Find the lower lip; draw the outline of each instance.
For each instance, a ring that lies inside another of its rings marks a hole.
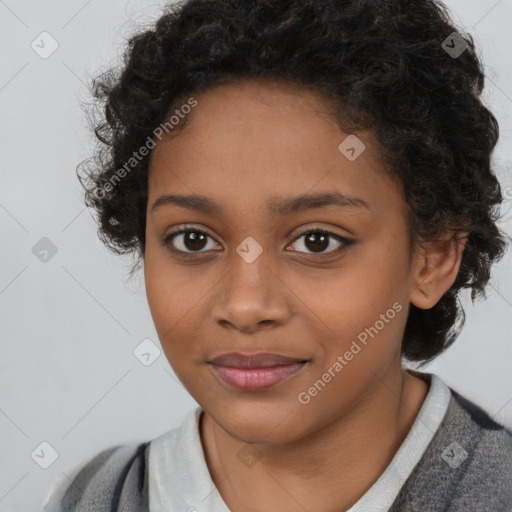
[[[284,365],[265,368],[256,368],[246,369],[215,365],[211,365],[217,375],[225,382],[234,388],[243,391],[258,391],[267,389],[289,378],[297,373],[304,367],[306,363],[298,363],[296,364]]]

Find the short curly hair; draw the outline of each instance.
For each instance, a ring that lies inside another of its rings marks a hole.
[[[124,55],[124,66],[120,71],[113,67],[92,80],[93,103],[102,117],[93,123],[97,144],[94,155],[79,165],[78,177],[85,191],[85,204],[97,211],[99,239],[113,252],[137,257],[132,274],[144,258],[149,156],[133,161],[134,151],[156,138],[155,130],[186,97],[241,79],[259,78],[284,81],[316,90],[337,102],[336,116],[345,133],[370,129],[380,144],[387,173],[402,185],[407,207],[410,248],[448,232],[468,234],[457,279],[434,307],[425,311],[411,304],[402,343],[402,357],[425,365],[450,346],[459,334],[466,318],[458,297],[460,289],[471,288],[471,299],[484,295],[492,264],[503,256],[508,243],[496,223],[503,198],[500,185],[491,167],[491,155],[500,135],[497,120],[480,100],[485,76],[471,35],[459,35],[445,5],[435,0],[189,0],[168,4],[155,24],[130,37]],[[132,160],[133,170],[118,174]],[[460,55],[449,52],[450,48],[459,49]]]

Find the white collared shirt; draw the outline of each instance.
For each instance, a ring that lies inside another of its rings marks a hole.
[[[187,414],[181,425],[168,431],[151,441],[149,457],[149,504],[150,512],[230,512],[212,480],[205,459],[199,432],[199,418],[203,408],[198,406]],[[451,394],[447,385],[435,374],[423,374],[430,375],[431,383],[427,396],[411,429],[389,465],[373,485],[347,512],[387,512],[432,439],[447,411]]]

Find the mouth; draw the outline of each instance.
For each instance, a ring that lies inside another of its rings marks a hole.
[[[278,354],[263,352],[252,354],[246,354],[235,352],[230,353],[226,353],[216,357],[210,361],[208,363],[220,366],[239,368],[263,368],[295,364],[308,361],[304,359],[290,357]]]
[[[237,353],[230,353],[219,356],[208,362],[216,376],[231,387],[241,391],[259,391],[270,388],[290,378],[295,375],[306,366],[309,360],[299,359],[271,353],[260,353],[252,355],[248,355]]]

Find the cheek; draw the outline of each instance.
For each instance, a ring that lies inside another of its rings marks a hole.
[[[316,324],[322,336],[326,358],[324,365],[335,361],[337,355],[342,354],[349,350],[353,342],[357,342],[362,349],[353,348],[358,362],[349,366],[372,365],[374,361],[383,364],[395,355],[400,346],[405,325],[408,302],[407,288],[408,278],[407,267],[408,257],[406,243],[397,237],[383,235],[360,247],[357,252],[346,258],[344,265],[324,276],[319,272],[316,282],[302,277],[294,290],[297,295],[303,298],[307,310],[311,310],[310,321]]]
[[[166,250],[159,247],[156,243],[147,241],[144,265],[146,294],[149,306],[157,328],[166,324],[172,325],[185,315],[192,287],[187,287],[185,274],[171,259]]]
[[[167,338],[173,336],[175,328],[179,321],[186,315],[187,307],[186,295],[183,291],[186,284],[183,279],[183,275],[174,270],[176,267],[170,264],[168,259],[162,255],[163,251],[154,249],[148,245],[146,251],[144,268],[145,274],[145,286],[148,303],[154,323],[163,347]]]
[[[196,363],[202,361],[200,350],[205,342],[198,319],[205,319],[207,312],[202,310],[207,306],[212,286],[201,275],[204,271],[190,267],[186,270],[172,262],[169,257],[165,255],[165,251],[157,251],[147,250],[145,261],[145,280],[147,300],[155,327],[163,350],[169,362],[178,375],[180,369]]]
[[[311,311],[317,314],[319,319],[324,320],[327,326],[332,324],[340,334],[349,332],[374,322],[398,300],[402,304],[407,297],[406,293],[408,280],[407,265],[408,260],[403,245],[399,240],[393,238],[388,240],[376,239],[361,245],[343,259],[343,264],[328,271],[320,271],[305,273],[294,268],[294,291]]]

